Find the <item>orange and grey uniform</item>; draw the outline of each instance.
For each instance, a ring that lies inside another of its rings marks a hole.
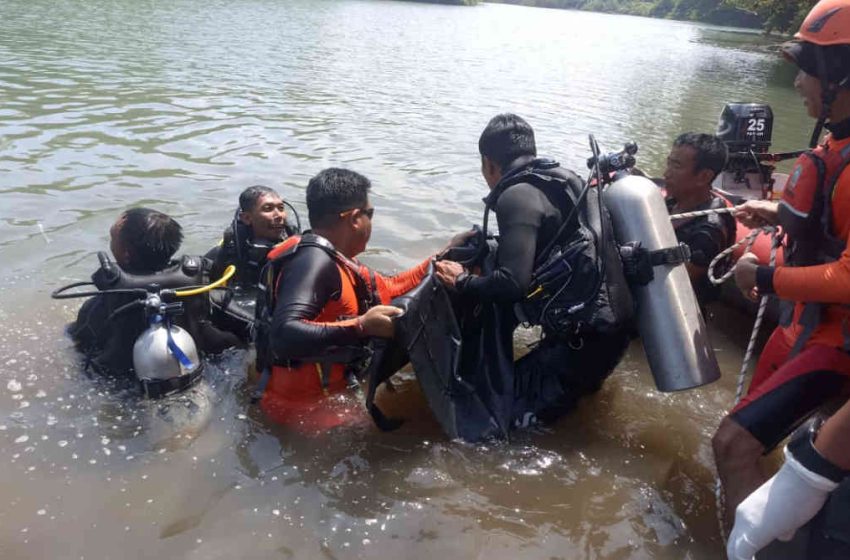
[[[780,222],[788,235],[789,246],[786,252],[786,267],[758,267],[757,286],[761,294],[773,293],[788,304],[786,321],[774,331],[761,356],[748,393],[732,413],[732,417],[769,449],[777,444],[799,423],[831,399],[849,393],[850,384],[850,227],[850,119],[831,126],[824,144],[802,156],[794,167],[780,203]]]
[[[393,298],[410,290],[420,282],[428,269],[428,260],[409,270],[393,277],[385,277],[371,271],[363,265],[338,253],[328,241],[312,233],[285,241],[269,253],[269,261],[281,260],[270,287],[274,291],[269,338],[269,346],[272,362],[271,377],[261,399],[261,408],[273,421],[297,426],[308,431],[324,429],[347,422],[346,418],[326,407],[323,401],[326,396],[344,391],[348,385],[347,372],[351,364],[345,361],[363,347],[365,336],[357,319],[373,304],[388,304]]]

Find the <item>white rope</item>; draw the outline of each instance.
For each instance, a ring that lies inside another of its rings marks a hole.
[[[729,207],[696,211],[672,214],[669,217],[674,221],[694,218],[718,214],[733,213],[740,208],[736,206],[734,207]]]
[[[733,276],[736,266],[732,266],[726,273],[719,277],[715,277],[714,270],[717,264],[730,255],[741,245],[745,245],[744,253],[749,252],[758,236],[764,233],[772,235],[772,242],[769,260],[769,266],[775,266],[777,253],[782,243],[782,234],[778,228],[771,226],[754,229],[746,236],[721,252],[710,262],[707,273],[708,278],[712,284],[719,285]],[[757,313],[753,328],[742,363],[737,382],[734,407],[738,404],[743,396],[748,372],[769,299],[769,295],[762,295],[760,299]],[[727,540],[724,511],[725,507],[723,490],[719,475],[715,481],[715,495],[718,526],[723,543]],[[681,220],[717,214],[734,212],[737,208],[733,207],[690,212],[671,215],[671,220]]]

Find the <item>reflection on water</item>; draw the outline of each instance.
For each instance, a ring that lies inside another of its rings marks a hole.
[[[0,259],[6,271],[0,309],[0,557],[397,558],[715,558],[719,552],[714,520],[709,434],[730,402],[742,349],[726,328],[745,321],[724,311],[710,325],[725,379],[711,387],[667,396],[654,391],[638,344],[603,390],[554,427],[516,435],[512,442],[473,446],[445,441],[409,375],[381,406],[408,419],[399,431],[385,435],[368,425],[311,439],[269,427],[250,402],[243,355],[234,352],[211,364],[197,394],[155,404],[139,401],[126,386],[87,376],[61,329],[76,313],[76,302],[51,303],[46,296],[58,284],[90,274],[114,216],[129,204],[148,204],[174,214],[186,228],[186,251],[199,252],[213,244],[229,221],[239,192],[254,182],[275,185],[300,209],[307,179],[325,165],[350,166],[373,178],[377,225],[367,261],[387,270],[412,264],[480,217],[484,187],[478,173],[477,136],[490,116],[507,109],[525,115],[536,129],[540,150],[577,169],[583,168],[589,131],[610,149],[634,138],[641,144],[640,165],[657,174],[673,137],[685,129],[711,130],[725,101],[769,101],[777,114],[775,148],[786,151],[806,143],[808,124],[790,85],[790,73],[758,36],[667,21],[485,4],[472,9],[382,1],[175,0],[167,3],[5,0],[0,7]]]

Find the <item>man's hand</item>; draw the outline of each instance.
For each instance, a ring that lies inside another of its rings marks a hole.
[[[459,233],[452,237],[446,247],[439,252],[438,255],[443,255],[452,248],[464,245],[467,241],[476,235],[477,231],[473,229]]]
[[[458,277],[465,272],[463,266],[458,263],[453,261],[444,260],[434,262],[435,273],[436,277],[447,287],[451,288],[455,287]]]
[[[758,257],[752,253],[746,253],[739,258],[735,266],[735,280],[737,285],[744,295],[749,299],[754,299],[754,289],[756,286],[756,272],[758,265]]]
[[[773,201],[761,200],[751,200],[735,208],[733,215],[740,223],[749,228],[756,228],[768,225],[776,225],[778,222],[778,203]]]
[[[367,312],[358,318],[362,328],[362,332],[369,337],[392,338],[395,333],[392,318],[401,314],[402,310],[393,306],[379,305],[369,309]]]

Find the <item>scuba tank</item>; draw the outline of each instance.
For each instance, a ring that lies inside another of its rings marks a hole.
[[[612,218],[616,238],[621,247],[621,253],[637,306],[637,323],[646,355],[659,391],[670,392],[695,388],[719,379],[720,371],[697,300],[684,264],[691,256],[687,246],[679,245],[662,195],[656,184],[644,177],[628,174],[627,169],[633,167],[637,145],[629,144],[623,152],[601,156],[595,141],[591,135],[591,147],[595,155],[588,163],[597,169],[598,185],[604,185],[603,198]]]
[[[159,294],[150,294],[143,302],[150,326],[138,336],[133,347],[133,368],[146,397],[156,398],[180,391],[193,385],[201,376],[202,366],[194,339],[186,330],[171,322],[171,318],[183,311],[181,302],[165,303]]]

